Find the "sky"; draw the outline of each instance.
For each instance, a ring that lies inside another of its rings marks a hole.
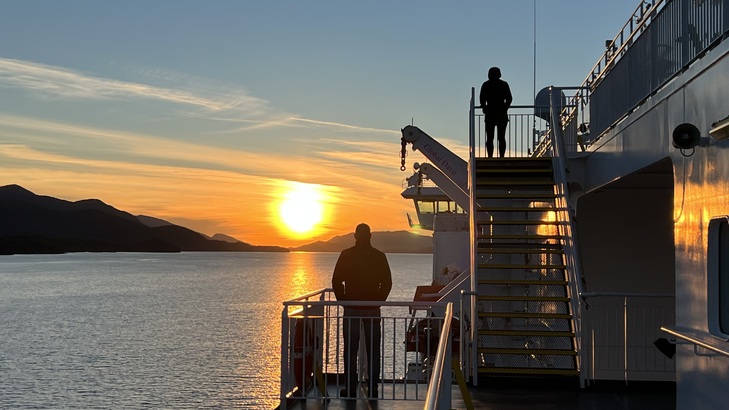
[[[617,34],[640,2],[633,0],[487,0],[455,1],[407,0],[329,1],[47,0],[3,0],[0,23],[0,185],[18,184],[38,194],[74,201],[93,197],[124,211],[163,219],[209,235],[223,233],[256,245],[296,246],[353,232],[357,223],[368,222],[374,231],[409,230],[406,213],[414,214],[413,203],[399,196],[414,161],[425,162],[421,153],[408,150],[407,171],[400,172],[400,129],[412,123],[464,158],[468,151],[468,112],[471,87],[479,88],[491,66],[498,66],[512,90],[515,104],[531,105],[536,87],[581,85],[604,50],[604,42]]]

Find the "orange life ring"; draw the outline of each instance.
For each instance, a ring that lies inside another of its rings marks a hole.
[[[304,394],[312,385],[313,376],[314,333],[311,321],[304,318],[295,319],[293,351],[293,360],[294,374],[298,391]]]

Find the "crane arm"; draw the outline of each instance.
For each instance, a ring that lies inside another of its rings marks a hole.
[[[444,146],[417,127],[409,125],[401,130],[402,134],[402,144],[403,146],[401,170],[404,170],[405,147],[408,142],[412,145],[413,150],[418,150],[451,181],[464,193],[468,192],[468,170],[466,162]],[[442,187],[439,182],[435,182]]]
[[[470,200],[468,194],[444,174],[429,163],[421,164],[416,164],[419,171],[438,186],[447,196],[463,209],[469,209]]]

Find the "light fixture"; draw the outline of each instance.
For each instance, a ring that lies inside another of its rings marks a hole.
[[[729,138],[729,115],[723,119],[712,123],[712,127],[708,134],[717,141],[724,140]]]

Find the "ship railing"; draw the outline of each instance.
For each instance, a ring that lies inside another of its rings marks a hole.
[[[719,339],[710,333],[695,329],[682,326],[662,326],[661,331],[665,332],[672,338],[666,342],[673,345],[684,344],[693,345],[693,351],[696,356],[705,356],[709,357],[720,356],[729,357],[729,349],[725,340]]]
[[[568,276],[570,299],[570,309],[572,313],[575,338],[575,348],[577,352],[577,369],[580,373],[580,381],[581,387],[585,387],[587,382],[587,375],[581,369],[585,360],[582,340],[583,336],[583,327],[584,303],[580,295],[584,292],[582,266],[577,238],[577,230],[574,223],[575,217],[575,212],[569,200],[569,196],[567,172],[567,153],[559,115],[561,104],[562,89],[550,87],[550,115],[551,121],[550,132],[553,142],[551,151],[553,164],[556,200],[556,216],[560,233],[563,238],[565,263]]]
[[[451,336],[453,314],[452,303],[447,303],[444,320],[439,339],[437,350],[429,383],[424,408],[425,410],[444,409],[451,409],[451,397],[452,383],[451,379],[452,363],[452,334]]]
[[[529,105],[515,105],[510,108],[508,113],[509,121],[506,131],[506,157],[519,157],[544,156],[551,147],[552,140],[549,136],[549,106]],[[580,89],[576,96],[568,97],[563,94],[560,106],[560,117],[563,125],[563,137],[567,153],[580,152],[586,150],[584,141],[590,133],[587,106],[589,90],[578,87],[566,87],[562,89]],[[481,106],[472,106],[474,128],[473,133],[475,158],[487,157],[486,145],[487,137],[485,132],[484,115],[480,112]],[[495,137],[494,146],[494,156],[498,156],[498,143]],[[474,88],[471,93],[476,93]]]
[[[336,301],[332,289],[322,289],[284,302],[281,319],[280,408],[285,410],[292,401],[309,400],[343,399],[340,389],[346,387],[346,377],[344,371],[344,341],[343,324],[354,317],[344,315],[344,308],[348,306],[362,306],[381,307],[380,374],[379,395],[370,400],[397,401],[425,401],[429,383],[435,368],[433,361],[437,355],[440,337],[446,317],[448,302],[400,302],[396,301],[374,302],[359,301],[355,302]],[[360,354],[358,365],[359,397],[367,395],[367,360]],[[364,336],[360,342],[360,352],[366,352]],[[450,368],[440,370],[449,376]],[[452,364],[449,358],[445,366]],[[449,338],[454,335],[446,333]]]
[[[573,124],[587,132],[582,136],[583,148],[587,149],[603,135],[674,78],[729,36],[729,0],[656,0],[652,1],[641,1],[629,19],[613,39],[606,41],[604,52],[580,87],[577,94],[570,99],[580,102],[562,111],[563,129]]]
[[[675,295],[668,293],[651,293],[595,291],[582,293],[582,297],[589,309],[585,310],[583,319],[585,332],[583,343],[585,349],[584,372],[590,380],[608,380],[623,381],[626,385],[631,381],[645,380],[675,382],[675,363],[669,351],[671,347],[668,340],[661,342],[663,325],[675,323]]]
[[[512,105],[508,112],[509,120],[506,131],[506,157],[525,157],[530,156],[541,139],[546,135],[548,124],[543,113],[540,117],[539,110],[547,111],[548,107],[538,107],[534,105]],[[481,106],[472,106],[471,110],[474,127],[473,134],[475,153],[476,157],[487,157],[486,145],[487,137],[485,128],[484,117],[481,111]],[[494,155],[498,157],[498,142],[495,135],[494,140]],[[472,89],[472,96],[476,90]]]

